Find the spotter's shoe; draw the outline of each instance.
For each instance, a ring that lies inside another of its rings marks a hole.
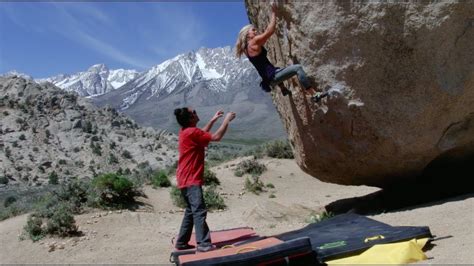
[[[186,244],[184,245],[177,245],[175,246],[176,250],[182,250],[193,249],[196,247],[193,245]]]

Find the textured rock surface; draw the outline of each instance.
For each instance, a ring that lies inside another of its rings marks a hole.
[[[280,67],[300,62],[321,89],[330,86],[331,97],[319,104],[313,104],[300,93],[297,81],[293,79],[285,83],[293,92],[293,97],[285,97],[274,93],[273,98],[294,147],[297,162],[304,171],[324,181],[343,184],[364,184],[382,187],[419,175],[434,159],[473,155],[474,146],[474,4],[443,1],[435,4],[405,3],[352,3],[348,1],[309,2],[292,1],[278,4],[279,17],[277,31],[266,44],[270,60]],[[265,2],[247,0],[246,4],[249,17],[252,23],[262,30],[267,26],[271,7]]]
[[[47,184],[53,172],[58,175],[60,183],[77,177],[81,178],[92,177],[99,173],[115,172],[121,169],[126,172],[138,173],[143,170],[163,168],[173,164],[177,159],[176,136],[164,131],[156,131],[150,128],[142,128],[130,119],[110,108],[97,108],[87,99],[79,97],[74,93],[67,92],[49,83],[40,85],[30,80],[15,76],[7,78],[0,77],[0,175],[3,181],[0,185],[0,193],[6,185],[39,186]]]

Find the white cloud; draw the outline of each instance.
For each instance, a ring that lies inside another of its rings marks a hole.
[[[146,68],[150,66],[150,64],[143,62],[143,61],[127,55],[121,51],[110,45],[86,33],[81,31],[77,31],[77,36],[81,42],[98,51],[118,61],[123,62],[130,65],[141,68]]]
[[[52,26],[53,30],[65,37],[73,41],[78,42],[83,45],[115,60],[139,68],[146,68],[152,65],[152,63],[145,59],[138,58],[128,55],[108,42],[94,36],[102,36],[97,32],[102,31],[107,31],[113,23],[111,19],[99,10],[92,7],[82,7],[78,10],[79,14],[77,19],[74,13],[70,11],[63,5],[55,4],[56,9],[61,17],[61,25]],[[84,13],[92,14],[93,18],[110,25],[102,25],[106,28],[94,28],[87,25]]]
[[[5,17],[9,19],[11,21],[16,25],[22,28],[25,32],[29,32],[33,30],[38,32],[38,28],[34,25],[29,24],[25,22],[26,21],[21,18],[22,14],[17,12],[16,13],[16,8],[12,8],[12,3],[2,3],[1,6],[0,10],[0,14],[5,14]],[[27,3],[16,3],[18,8],[20,5],[23,10],[31,8],[29,7],[31,6]]]
[[[154,13],[156,14],[153,19],[154,29],[155,34],[150,33],[150,30],[141,30],[142,38],[146,39],[149,44],[149,49],[158,55],[171,57],[177,54],[194,49],[201,46],[203,40],[206,36],[206,29],[201,21],[189,5],[182,5],[177,6],[176,3],[156,3],[153,6]]]

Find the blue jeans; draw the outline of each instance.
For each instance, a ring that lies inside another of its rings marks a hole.
[[[271,85],[275,85],[280,83],[290,78],[295,75],[297,75],[298,79],[303,87],[308,90],[311,86],[311,85],[309,81],[305,72],[300,64],[296,64],[283,68],[277,70],[273,79],[271,82]]]
[[[202,187],[196,185],[181,189],[181,193],[186,203],[187,207],[186,207],[179,234],[176,242],[176,246],[182,246],[188,244],[191,237],[193,225],[194,225],[196,238],[196,242],[198,246],[211,246],[211,241],[209,228],[206,222],[207,213],[207,209],[204,201]]]

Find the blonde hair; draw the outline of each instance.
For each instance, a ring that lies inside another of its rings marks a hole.
[[[249,30],[253,28],[254,27],[252,24],[248,24],[241,29],[238,35],[238,36],[235,47],[236,51],[236,55],[239,59],[245,50],[247,45],[247,37]]]

